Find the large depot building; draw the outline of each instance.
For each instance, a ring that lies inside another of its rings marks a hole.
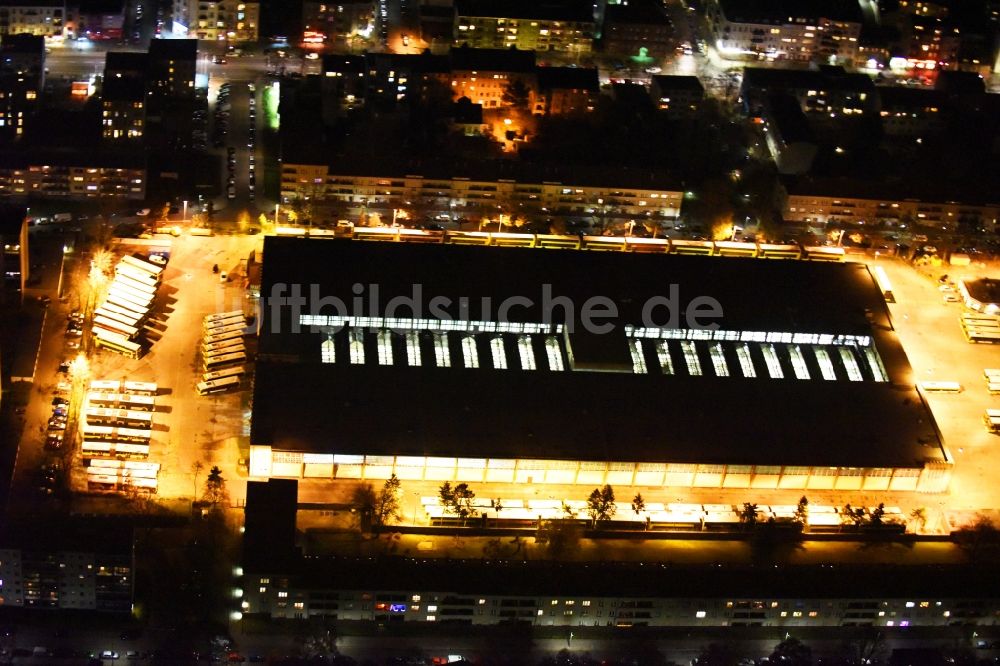
[[[939,492],[947,488],[952,463],[929,410],[915,386],[913,375],[877,285],[864,265],[725,258],[411,244],[270,237],[265,240],[261,291],[260,352],[254,389],[250,452],[250,477],[385,479],[394,473],[402,479],[590,485],[883,490]],[[700,296],[715,299],[722,314],[699,322],[719,326],[710,331],[689,320]],[[593,320],[610,325],[602,332],[584,330],[581,313],[588,304],[603,314],[612,304],[617,316]],[[678,321],[668,321],[666,300],[644,318],[646,304],[663,297],[674,299]],[[394,297],[411,297],[420,291],[420,308],[393,302]]]

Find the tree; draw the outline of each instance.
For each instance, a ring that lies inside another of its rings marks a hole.
[[[771,662],[781,663],[785,666],[811,666],[812,662],[812,655],[811,648],[804,644],[794,637],[790,637],[778,644],[775,648],[770,658]]]
[[[870,521],[873,526],[882,526],[885,513],[884,503],[879,503],[875,510],[872,512],[871,516]]]
[[[376,497],[372,518],[374,526],[384,526],[389,524],[393,521],[399,520],[400,516],[400,482],[397,476],[393,473],[390,478],[386,480]]]
[[[634,497],[631,504],[631,508],[638,517],[645,509],[645,503],[644,499],[641,494],[642,493],[637,493]]]
[[[192,495],[197,496],[198,480],[199,477],[204,468],[204,463],[201,461],[196,461],[191,465],[191,469],[193,476],[194,491]]]
[[[752,527],[756,525],[758,521],[758,505],[755,503],[744,503],[740,512],[739,513],[739,519],[742,524],[748,527]]]
[[[615,497],[613,489],[609,484],[605,484],[603,488],[595,488],[587,500],[587,512],[592,521],[592,526],[595,528],[598,522],[610,520],[616,513]]]
[[[581,530],[579,524],[571,520],[550,520],[545,522],[539,532],[537,541],[546,543],[547,553],[551,558],[560,559],[576,550],[581,537]]]
[[[204,499],[213,505],[217,505],[225,501],[227,497],[227,493],[225,484],[225,480],[222,475],[222,470],[217,466],[213,466],[210,470],[205,482],[205,490]]]
[[[238,213],[236,222],[239,233],[245,233],[249,228],[251,221],[250,213],[246,210],[243,210]]]
[[[849,502],[841,510],[841,518],[844,523],[849,523],[856,527],[860,527],[865,519],[865,513],[863,508],[853,508]]]
[[[356,487],[352,493],[351,504],[352,509],[358,513],[360,517],[361,527],[363,531],[367,531],[373,523],[378,497],[373,487],[369,482]]]
[[[530,90],[523,80],[519,79],[513,79],[506,87],[502,95],[502,104],[515,110],[520,111],[527,111],[530,103]]]
[[[468,484],[463,482],[452,487],[450,483],[446,481],[439,489],[439,499],[446,513],[454,514],[462,520],[464,525],[466,520],[470,517],[475,516],[477,512],[472,505],[475,498],[475,493],[469,488]]]
[[[971,525],[953,533],[953,540],[965,553],[970,560],[975,561],[995,557],[1000,551],[1000,532],[988,517],[980,515]]]
[[[500,498],[496,498],[491,500],[491,508],[493,508],[496,513],[497,518],[499,518],[499,514],[503,507],[502,502]]]
[[[737,666],[742,658],[729,643],[712,643],[702,648],[695,660],[696,666]]]
[[[806,496],[802,496],[799,501],[795,513],[795,520],[805,526],[808,522],[808,500]]]
[[[912,510],[909,517],[918,523],[921,531],[926,529],[927,520],[926,507],[919,507]]]

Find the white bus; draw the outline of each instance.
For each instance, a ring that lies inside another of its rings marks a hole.
[[[152,301],[155,295],[138,289],[120,281],[113,281],[110,287],[109,293],[121,296],[126,296],[137,303],[147,307]]]
[[[151,430],[147,430],[130,428],[117,428],[108,426],[85,424],[83,428],[84,437],[91,440],[118,441],[136,443],[141,443],[148,442],[151,437]]]
[[[233,332],[242,332],[246,329],[246,325],[243,323],[235,323],[229,325],[210,328],[206,328],[204,332],[206,336],[220,335]]]
[[[140,411],[154,411],[155,405],[155,399],[149,396],[95,392],[91,392],[87,394],[87,401],[90,406],[111,409],[115,409],[119,408]]]
[[[100,327],[119,334],[131,340],[138,336],[139,328],[99,315],[95,315],[94,320],[95,328]]]
[[[138,319],[128,315],[124,315],[101,307],[95,310],[94,315],[95,317],[99,316],[114,321],[133,327],[138,327],[140,323]]]
[[[95,343],[100,347],[105,348],[133,359],[138,359],[141,355],[142,349],[139,344],[129,340],[123,335],[96,326],[92,329],[95,335]]]
[[[198,383],[196,387],[198,393],[202,396],[226,391],[240,387],[240,379],[237,375],[211,381],[206,381]]]
[[[208,315],[204,317],[204,322],[206,326],[214,322],[216,322],[237,317],[243,318],[243,311],[229,311],[231,312],[220,313]]]
[[[873,270],[874,276],[879,287],[883,294],[885,301],[889,303],[895,303],[895,300],[891,284],[883,266],[875,266]]]
[[[921,386],[925,391],[932,392],[946,392],[957,393],[962,391],[962,387],[960,383],[947,381],[921,381]]]
[[[85,415],[87,424],[118,426],[124,426],[128,428],[137,428],[150,429],[152,421],[152,414],[148,412],[137,411],[133,410],[91,407],[86,409]]]
[[[243,352],[235,352],[237,353],[210,355],[206,357],[204,361],[205,371],[208,372],[214,371],[230,365],[243,364],[246,360],[246,354]]]
[[[226,340],[242,339],[244,333],[241,331],[231,331],[229,332],[217,335],[206,335],[203,339],[203,344],[208,345],[228,341]]]
[[[105,301],[100,308],[121,316],[130,318],[135,320],[141,322],[145,319],[148,313],[144,312],[139,312],[116,304],[109,301]]]
[[[233,339],[216,343],[206,344],[203,347],[203,353],[207,356],[217,354],[222,354],[240,352],[245,352],[244,343],[242,339]]]
[[[84,456],[100,455],[110,455],[126,457],[137,457],[146,458],[149,452],[149,448],[148,444],[133,444],[118,442],[96,442],[84,440],[82,447],[82,452]]]
[[[241,365],[210,372],[203,373],[203,378],[204,382],[210,382],[230,377],[238,377],[245,373],[245,367]]]
[[[141,270],[127,265],[122,264],[117,267],[115,277],[116,282],[126,279],[140,288],[146,289],[155,290],[159,282],[157,278]]]
[[[122,256],[122,259],[119,263],[119,265],[124,264],[129,265],[142,270],[154,276],[161,276],[163,271],[163,267],[142,259],[130,255]]]
[[[151,396],[147,395],[121,394],[119,402],[122,408],[137,411],[155,411],[155,398]]]
[[[111,304],[123,309],[132,311],[142,319],[148,316],[149,308],[147,307],[141,306],[131,301],[123,299],[111,294],[105,302],[105,305]]]
[[[1000,432],[1000,409],[987,409],[983,417],[984,423],[988,432],[995,433]]]
[[[140,292],[149,295],[154,295],[156,292],[156,285],[141,281],[132,277],[131,275],[123,273],[116,274],[114,282],[135,289]]]
[[[90,384],[90,389],[93,391],[101,391],[117,393],[120,389],[121,385],[121,381],[109,380],[93,380]]]
[[[159,462],[135,461],[127,461],[104,459],[91,459],[88,466],[91,470],[97,468],[115,470],[129,470],[129,472],[141,470],[151,472],[158,472],[161,466]]]
[[[238,325],[242,329],[246,327],[245,318],[241,315],[229,317],[230,318],[214,320],[210,322],[205,322],[203,328],[205,333]]]
[[[1000,329],[993,331],[985,331],[981,329],[974,330],[966,330],[965,333],[967,340],[972,343],[1000,344]]]
[[[144,382],[126,381],[123,386],[124,392],[137,395],[148,396],[155,396],[158,392],[158,387],[156,383]]]

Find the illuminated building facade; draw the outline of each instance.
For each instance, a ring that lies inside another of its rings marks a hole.
[[[304,41],[320,44],[329,40],[344,40],[353,35],[370,36],[376,20],[376,3],[372,0],[341,0],[337,1],[313,0],[306,0],[303,4],[303,27]]]
[[[201,40],[239,42],[252,42],[258,40],[259,12],[259,2],[255,0],[173,0],[173,32],[179,36],[185,36]]]
[[[0,4],[0,35],[8,35],[27,34],[53,38],[63,38],[66,25],[66,5],[64,0],[8,0]]]
[[[523,0],[508,2],[497,0],[458,0],[455,4],[454,45],[481,48],[514,48],[531,51],[560,51],[579,54],[591,52],[596,27],[590,3],[568,0],[543,5]]]
[[[745,262],[714,258],[591,252],[585,253],[270,237],[265,240],[260,338],[249,452],[251,478],[387,479],[533,484],[916,491],[941,492],[948,487],[951,463],[892,326],[880,291],[865,265],[800,262]],[[710,294],[725,315],[718,330],[702,330],[690,322],[666,329],[641,313],[665,293],[666,285],[675,285],[677,299]],[[616,323],[600,332],[575,318],[589,301],[604,294],[613,305]],[[717,415],[714,406],[733,400],[746,406],[730,418]],[[297,307],[288,307],[296,284],[309,292]],[[545,287],[550,298],[563,297],[555,310],[546,309]],[[779,411],[755,408],[757,404],[783,405]],[[815,405],[839,405],[826,414]]]
[[[44,86],[45,58],[44,38],[37,35],[20,34],[16,35],[9,34],[1,36],[0,51],[0,135],[8,140],[20,138],[24,134],[25,128],[38,108],[40,94]]]
[[[0,197],[18,199],[33,197],[74,200],[105,198],[128,200],[140,200],[145,198],[146,184],[146,170],[143,161],[122,156],[78,155],[32,155],[17,153],[8,153],[0,157]]]
[[[776,60],[817,61],[824,63],[853,63],[863,20],[858,2],[850,0],[811,0],[807,2],[784,1],[775,2],[728,0],[711,0],[707,10],[707,16],[717,50],[723,58],[764,58]]]
[[[144,81],[125,78],[113,78],[104,80],[102,91],[102,134],[105,139],[131,141],[140,139],[144,136],[146,93]]]
[[[674,52],[675,46],[673,26],[661,3],[649,0],[641,1],[624,4],[609,4],[605,10],[601,39],[602,50],[607,54],[630,58],[634,57],[650,64],[658,64],[661,59]]]

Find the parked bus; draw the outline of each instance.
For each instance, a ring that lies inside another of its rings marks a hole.
[[[229,340],[242,339],[244,333],[241,331],[230,331],[230,332],[217,335],[206,335],[203,339],[203,345],[215,344]]]
[[[1000,409],[987,409],[983,417],[984,423],[988,432],[995,433],[1000,432]]]
[[[95,344],[133,359],[138,359],[141,355],[142,350],[140,345],[127,339],[121,335],[96,326],[92,329],[95,335]]]
[[[116,270],[115,277],[116,282],[127,280],[131,285],[144,290],[150,290],[154,292],[159,283],[157,278],[139,269],[126,265],[119,265]]]
[[[980,329],[975,330],[964,330],[967,340],[972,343],[1000,344],[1000,328],[996,331],[984,331]]]
[[[106,309],[102,307],[95,310],[94,315],[96,317],[103,317],[112,321],[118,322],[127,326],[138,328],[139,324],[138,319],[132,317],[127,315],[123,315]]]
[[[83,456],[106,455],[129,457],[137,457],[144,458],[148,457],[149,449],[148,444],[134,444],[118,442],[97,442],[84,440],[82,447]]]
[[[109,426],[85,424],[83,430],[85,439],[109,441],[118,441],[136,443],[141,443],[148,442],[151,437],[151,430],[147,430],[130,428],[117,428]]]
[[[121,381],[107,380],[93,380],[90,384],[90,389],[93,391],[100,391],[117,393],[120,389],[121,385]]]
[[[243,364],[246,360],[246,354],[243,352],[237,352],[235,353],[206,356],[204,361],[205,371],[210,372],[232,365]]]
[[[118,273],[115,277],[114,282],[128,287],[151,296],[156,294],[156,285],[138,280],[125,273]]]
[[[142,428],[149,429],[152,421],[152,413],[121,409],[112,409],[92,407],[86,410],[85,416],[88,424],[123,426],[131,428]]]
[[[105,302],[105,305],[111,304],[123,309],[132,311],[133,312],[142,319],[148,316],[149,308],[121,298],[119,298],[112,293]]]
[[[207,315],[204,319],[204,322],[206,326],[213,322],[216,322],[237,317],[243,318],[243,311],[230,311],[230,312]]]
[[[921,381],[921,386],[925,391],[932,392],[946,392],[957,393],[962,391],[962,387],[960,383],[947,381]]]
[[[236,376],[210,381],[199,382],[196,387],[198,392],[202,396],[226,391],[239,388],[240,384],[240,378]]]
[[[109,301],[105,301],[100,308],[124,317],[127,317],[133,319],[138,322],[143,322],[148,313],[146,312],[140,312],[123,307]]]
[[[242,329],[245,328],[245,320],[242,315],[238,315],[224,319],[214,320],[210,322],[205,322],[203,328],[205,333],[209,333],[218,329],[227,328],[237,325]]]
[[[221,354],[239,352],[245,351],[244,343],[242,339],[233,339],[216,343],[206,344],[203,347],[203,352],[206,356],[216,354]]]
[[[119,403],[123,409],[138,411],[155,411],[155,398],[147,395],[141,395],[123,394],[119,396]]]
[[[203,374],[203,382],[212,382],[221,379],[231,377],[238,377],[245,373],[245,366],[239,365],[212,372],[207,372]]]
[[[125,255],[119,263],[119,265],[129,265],[142,270],[150,274],[158,277],[162,275],[163,267],[142,259],[129,255]]]
[[[120,296],[126,296],[137,303],[147,307],[153,301],[154,294],[139,290],[121,281],[114,281],[111,285],[109,293],[116,294]]]
[[[156,383],[144,382],[126,381],[123,386],[124,392],[136,395],[149,396],[153,396],[157,395],[158,387]]]
[[[895,303],[895,300],[891,284],[885,270],[882,266],[875,266],[873,270],[874,276],[879,287],[883,294],[884,298],[887,303]]]
[[[242,323],[235,323],[228,325],[219,327],[207,328],[204,332],[206,336],[215,335],[220,335],[233,332],[239,332],[241,333],[245,331],[246,325]]]
[[[95,327],[100,327],[119,334],[131,340],[138,336],[139,328],[102,316],[98,315],[94,317],[94,323]]]

